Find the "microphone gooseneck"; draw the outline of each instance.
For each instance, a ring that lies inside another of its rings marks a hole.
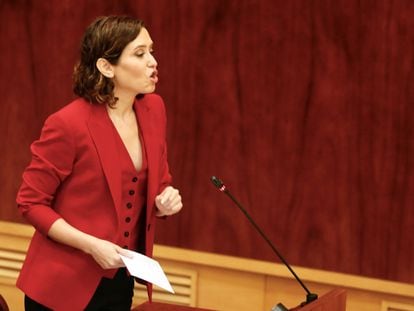
[[[215,176],[211,176],[211,180],[215,187],[219,189],[219,190],[227,195],[236,205],[243,213],[271,248],[278,257],[284,264],[292,274],[306,292],[307,293],[306,297],[306,301],[301,304],[303,305],[307,304],[317,299],[318,295],[309,291],[309,290],[297,275],[288,263],[266,235],[264,233],[261,229],[255,222],[245,209],[235,198],[230,192],[221,180]]]

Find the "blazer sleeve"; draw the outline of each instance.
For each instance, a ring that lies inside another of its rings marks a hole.
[[[163,101],[160,97],[161,102],[160,107],[160,111],[162,131],[163,145],[161,157],[160,162],[160,188],[159,192],[161,193],[166,187],[172,184],[172,177],[170,173],[168,162],[168,154],[167,149],[166,134],[167,122],[165,106]]]
[[[16,199],[19,211],[27,221],[33,225],[37,230],[46,235],[54,222],[61,217],[53,208],[53,201],[57,190],[60,185],[71,173],[75,157],[75,146],[73,137],[62,119],[57,113],[50,116],[46,121],[43,127],[39,140],[35,141],[31,146],[32,159],[30,164],[25,170],[23,174],[23,180]]]

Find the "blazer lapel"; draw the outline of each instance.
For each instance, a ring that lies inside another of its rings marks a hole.
[[[157,194],[158,189],[155,189],[156,181],[156,171],[155,169],[158,164],[157,161],[158,157],[157,152],[157,145],[158,138],[153,128],[155,122],[151,122],[150,107],[148,102],[145,97],[139,100],[135,100],[134,107],[138,117],[139,124],[141,129],[144,142],[147,159],[148,171],[147,207],[146,220],[147,225],[149,223],[152,215],[155,211],[153,208],[154,204],[154,199]]]
[[[91,104],[91,115],[88,123],[88,127],[100,159],[101,164],[117,211],[121,206],[122,195],[121,182],[121,172],[117,164],[119,161],[119,154],[116,149],[116,144],[112,125],[106,110],[106,105]]]

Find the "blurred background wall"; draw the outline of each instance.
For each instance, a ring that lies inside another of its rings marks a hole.
[[[157,90],[167,104],[169,157],[175,184],[181,191],[185,207],[181,214],[158,222],[156,243],[237,256],[278,261],[266,244],[230,200],[214,188],[209,179],[212,174],[220,177],[285,256],[291,264],[405,282],[414,282],[414,8],[412,0],[207,0],[97,1],[54,0],[48,1],[0,0],[0,133],[0,220],[24,222],[15,208],[15,196],[20,183],[22,171],[30,159],[29,146],[37,137],[46,117],[72,100],[71,76],[83,31],[98,15],[127,14],[144,19],[155,43],[155,56],[159,62],[160,80]]]

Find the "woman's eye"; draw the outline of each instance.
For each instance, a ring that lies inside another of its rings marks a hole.
[[[154,51],[152,48],[151,50],[145,51],[139,51],[135,53],[136,56],[140,58],[146,57],[145,56],[147,53],[152,54],[154,53]]]
[[[141,49],[140,49],[136,51],[135,50],[135,55],[138,57],[143,57],[145,55],[145,51]]]

